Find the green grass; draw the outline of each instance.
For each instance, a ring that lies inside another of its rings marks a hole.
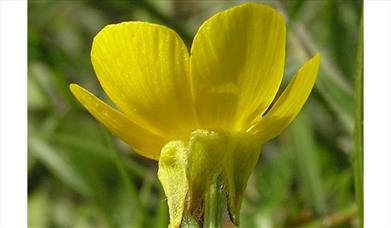
[[[361,18],[360,31],[360,37],[359,41],[360,45],[357,52],[356,75],[356,93],[355,126],[355,162],[354,167],[356,200],[359,214],[360,218],[360,224],[362,228],[363,226],[363,178],[363,117],[363,21]]]

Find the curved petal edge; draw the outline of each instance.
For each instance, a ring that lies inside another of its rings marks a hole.
[[[182,40],[176,32],[164,26],[143,22],[121,22],[123,23],[107,25],[94,37],[91,52],[91,60],[98,79],[105,92],[118,109],[136,122],[161,135],[177,138],[189,134],[196,124],[190,89],[189,62],[189,54],[187,48]],[[172,128],[176,124],[180,124],[182,128]]]
[[[249,131],[255,134],[264,142],[268,141],[280,134],[296,117],[302,108],[308,98],[317,78],[320,62],[320,54],[318,53],[303,65],[296,74],[282,94],[266,115],[263,117],[248,130]]]
[[[268,6],[255,3],[245,3],[221,12],[213,16],[203,23],[194,38],[191,50],[190,63],[194,101],[198,119],[201,125],[207,128],[220,129],[231,131],[239,131],[246,130],[252,122],[251,116],[255,113],[264,112],[271,103],[277,92],[283,76],[285,58],[286,28],[284,17],[276,10]]]
[[[70,89],[73,94],[78,100],[90,113],[95,118],[100,122],[113,134],[118,137],[131,146],[137,152],[143,156],[151,159],[158,160],[160,155],[160,151],[166,141],[164,138],[151,132],[127,118],[124,114],[108,105],[85,89],[76,84],[71,84]]]

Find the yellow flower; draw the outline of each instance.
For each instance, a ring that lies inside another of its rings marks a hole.
[[[308,97],[315,82],[320,62],[320,54],[316,55],[302,66],[279,98],[275,97],[282,81],[285,58],[286,32],[284,17],[271,7],[253,3],[247,3],[219,13],[207,20],[199,29],[193,41],[190,53],[181,39],[175,32],[164,26],[142,22],[127,22],[106,26],[94,38],[91,54],[94,69],[103,89],[118,109],[111,107],[80,86],[71,83],[70,90],[88,111],[114,134],[128,144],[141,155],[148,158],[159,160],[159,177],[168,198],[171,226],[176,227],[180,225],[185,210],[197,220],[202,217],[204,195],[209,186],[215,182],[217,178],[222,178],[228,195],[228,206],[232,221],[237,225],[241,201],[248,179],[255,165],[261,150],[261,145],[281,133],[298,114]]]

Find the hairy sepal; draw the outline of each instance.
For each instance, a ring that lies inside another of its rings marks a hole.
[[[216,183],[218,177],[222,176],[228,200],[228,205],[227,205],[231,220],[235,225],[239,225],[240,208],[249,177],[257,162],[260,152],[261,144],[250,134],[237,134],[233,135],[218,131],[214,131],[202,129],[193,131],[187,143],[180,141],[172,141],[165,145],[162,150],[160,155],[158,176],[167,197],[170,216],[170,227],[180,227],[184,216],[190,216],[201,225],[205,207],[205,200],[206,194],[210,186]]]

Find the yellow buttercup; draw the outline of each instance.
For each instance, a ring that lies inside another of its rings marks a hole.
[[[168,199],[171,227],[180,226],[186,213],[197,221],[202,219],[206,205],[206,196],[211,186],[220,179],[228,196],[228,207],[232,221],[238,225],[241,200],[249,177],[256,163],[261,150],[261,145],[281,133],[298,114],[308,97],[315,82],[320,62],[320,54],[316,55],[301,67],[280,97],[275,97],[282,80],[285,60],[286,28],[283,16],[271,7],[253,3],[246,3],[217,14],[204,22],[194,38],[190,53],[181,39],[175,32],[164,26],[143,22],[126,22],[106,26],[95,36],[92,47],[91,56],[94,69],[103,89],[118,109],[111,107],[80,86],[71,83],[71,91],[86,109],[115,135],[128,144],[142,156],[160,161],[158,175]]]

